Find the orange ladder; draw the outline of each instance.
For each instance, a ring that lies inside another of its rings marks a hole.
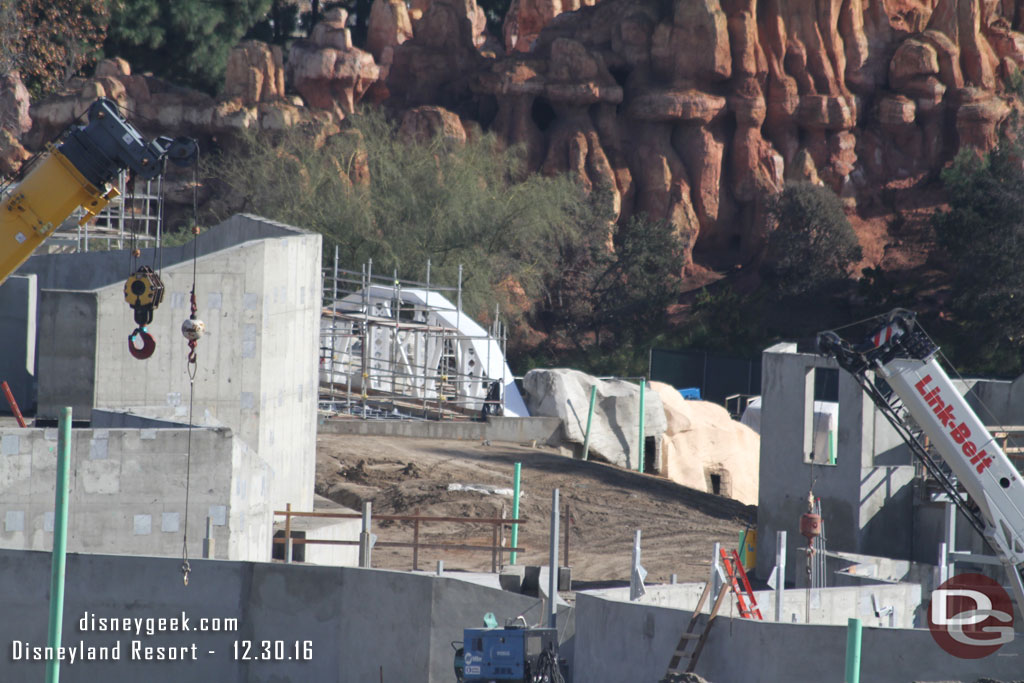
[[[707,639],[708,635],[727,593],[731,591],[736,597],[742,618],[764,620],[754,597],[748,578],[736,551],[731,551],[731,557],[725,550],[720,548],[721,557],[728,579],[723,583],[711,608],[710,614],[702,631],[698,634],[694,632],[701,611],[711,592],[711,582],[707,583],[704,588],[685,631],[681,636],[669,664],[666,675],[683,673],[679,668],[683,660],[689,660],[685,672],[691,673],[695,670],[699,656]],[[687,654],[686,650],[690,641],[697,641],[692,654]]]

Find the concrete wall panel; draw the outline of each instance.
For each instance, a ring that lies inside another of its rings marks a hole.
[[[179,428],[150,431],[123,429],[73,429],[69,490],[68,548],[73,552],[102,552],[180,557],[185,520],[185,468],[190,468],[191,487],[188,512],[190,556],[201,557],[207,516],[223,507],[223,522],[214,526],[217,558],[268,560],[272,530],[271,508],[265,496],[273,476],[267,464],[227,429],[194,429],[191,434],[192,456],[188,465],[188,430]],[[52,546],[57,447],[56,429],[0,430],[0,521],[11,515],[24,519],[22,525],[0,524],[0,547],[45,550]]]
[[[189,587],[183,587],[177,559],[72,554],[68,556],[63,637],[64,645],[108,646],[121,641],[121,661],[62,663],[61,680],[70,683],[92,683],[99,680],[150,681],[156,683],[184,681],[217,681],[221,683],[320,682],[358,683],[381,680],[408,683],[450,683],[453,679],[452,650],[447,640],[461,639],[461,629],[480,625],[483,613],[493,611],[501,623],[536,604],[536,599],[472,585],[459,580],[376,570],[290,565],[193,560]],[[6,652],[0,659],[0,681],[43,680],[44,662],[11,661],[11,641],[46,645],[50,553],[0,551],[0,604],[20,618],[0,620],[0,640]],[[194,630],[200,617],[238,618],[238,631],[224,633],[200,632],[136,635],[80,631],[79,621],[86,611],[98,616],[143,619],[187,615]],[[197,661],[131,661],[129,647],[133,639],[147,646],[197,646]],[[281,642],[286,660],[240,661],[234,656],[234,641],[253,641],[253,654],[262,653],[261,641]],[[303,641],[311,641],[311,660],[289,660],[298,641],[301,655]]]

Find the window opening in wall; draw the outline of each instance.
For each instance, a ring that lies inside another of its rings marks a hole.
[[[805,380],[804,433],[804,462],[809,464],[824,465],[835,465],[837,460],[839,412],[838,407],[838,368],[809,368]]]
[[[711,492],[716,495],[721,495],[721,474],[711,474],[710,477],[711,488]]]

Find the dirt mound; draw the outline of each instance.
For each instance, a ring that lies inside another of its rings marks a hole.
[[[561,456],[552,450],[505,444],[484,445],[466,442],[321,434],[318,439],[317,493],[358,510],[363,500],[372,500],[374,515],[418,513],[422,515],[489,518],[511,515],[512,497],[506,493],[512,486],[514,463],[523,463],[519,545],[525,549],[517,563],[534,565],[547,564],[551,489],[560,488],[562,505],[570,509],[569,554],[574,581],[611,583],[628,580],[634,529],[642,530],[643,561],[651,583],[666,582],[673,573],[682,581],[704,580],[707,576],[714,542],[732,547],[745,526],[754,523],[755,508],[721,497],[686,488],[660,477],[635,473],[600,463],[579,461]],[[429,543],[455,543],[490,546],[492,531],[487,524],[421,523],[420,540]],[[444,559],[446,569],[478,571],[490,569],[490,551],[419,551],[420,568],[432,567],[437,559]],[[411,569],[411,549],[382,547],[374,552],[374,567]],[[373,524],[382,541],[412,541],[412,524],[406,522]],[[562,526],[560,553],[564,555],[565,530]]]

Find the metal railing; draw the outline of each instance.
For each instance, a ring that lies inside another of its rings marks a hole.
[[[283,537],[273,539],[273,544],[285,544],[284,558],[286,563],[292,561],[292,545],[339,545],[360,547],[360,566],[370,566],[370,549],[375,548],[412,548],[412,571],[419,571],[419,549],[459,551],[491,551],[491,573],[497,572],[503,564],[504,553],[525,553],[524,547],[505,546],[505,528],[515,524],[524,525],[523,519],[504,518],[482,518],[412,515],[384,515],[370,516],[370,503],[364,503],[364,513],[305,512],[293,511],[289,503],[284,511],[274,511],[275,517],[285,516],[285,528]],[[291,522],[292,518],[363,519],[363,529],[360,540],[311,539],[294,537]],[[451,523],[473,525],[491,525],[492,537],[490,545],[478,545],[462,543],[433,543],[420,541],[420,527],[428,523]],[[413,523],[413,542],[383,541],[370,542],[371,520]]]

